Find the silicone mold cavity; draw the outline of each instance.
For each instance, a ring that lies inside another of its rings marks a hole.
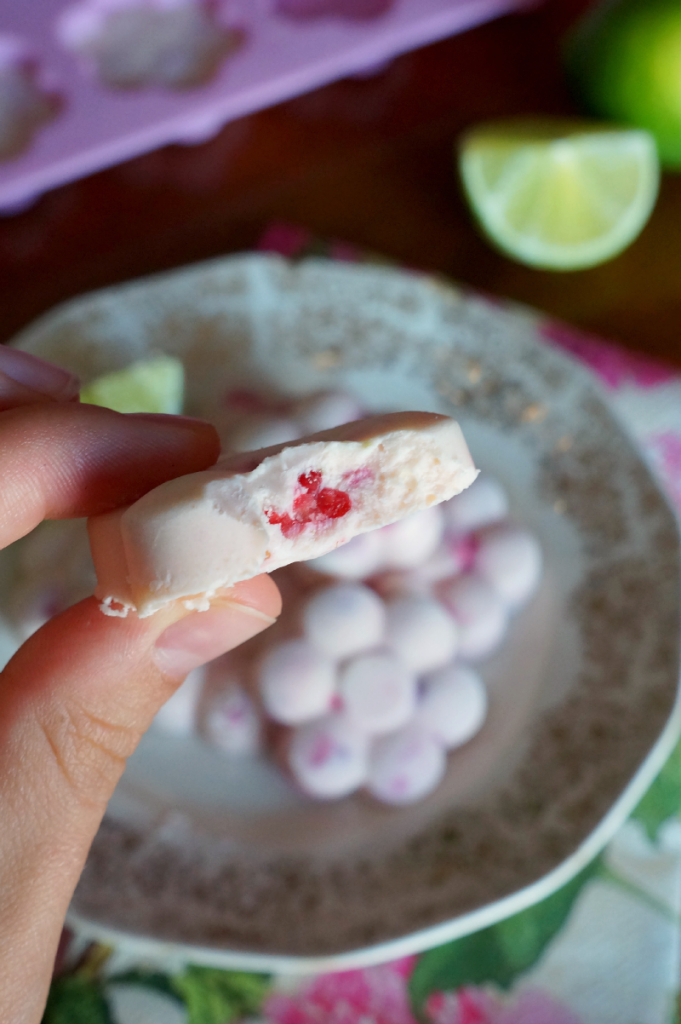
[[[276,9],[277,13],[290,17],[302,19],[329,16],[338,16],[351,19],[362,20],[373,18],[385,14],[394,6],[395,0],[276,0]]]
[[[118,89],[134,89],[153,87],[180,89],[201,85],[211,79],[225,58],[238,44],[239,34],[224,22],[221,8],[211,0],[86,0],[65,10],[57,25],[57,35],[64,47],[79,56],[107,87]]]
[[[37,62],[23,43],[14,37],[0,35],[0,160],[12,159],[28,149],[32,143],[35,133],[56,116],[61,105],[58,96],[46,90],[41,80]]]

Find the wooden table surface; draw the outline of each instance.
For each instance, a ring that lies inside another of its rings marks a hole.
[[[364,80],[343,81],[226,126],[215,139],[199,147],[170,147],[52,192],[23,214],[0,218],[0,341],[55,303],[83,291],[196,260],[251,247],[272,219],[295,222],[323,235],[345,239],[411,265],[439,271],[484,290],[520,300],[656,356],[681,364],[681,176],[665,175],[657,208],[640,238],[621,257],[593,270],[558,274],[527,269],[495,253],[475,232],[453,173],[452,145],[462,128],[481,119],[519,113],[572,111],[559,64],[560,39],[585,0],[548,0],[539,8],[503,19],[396,59],[383,73]]]

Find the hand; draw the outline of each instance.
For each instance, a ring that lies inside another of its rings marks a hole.
[[[171,696],[188,671],[247,640],[273,622],[281,607],[275,584],[264,575],[226,590],[207,612],[189,612],[179,603],[146,619],[105,617],[93,597],[81,602],[48,622],[24,644],[0,675],[0,1020],[9,1024],[37,1024],[41,1019],[65,912],[108,801],[131,753],[162,704]],[[77,403],[78,380],[52,365],[0,345],[0,550],[26,534],[43,520],[87,516],[127,504],[167,479],[209,467],[218,458],[219,442],[212,426],[182,417],[127,415]]]

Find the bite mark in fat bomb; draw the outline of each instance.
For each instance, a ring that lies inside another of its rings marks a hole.
[[[96,593],[105,614],[124,615],[131,609],[144,618],[179,598],[190,608],[204,610],[218,590],[290,563],[321,556],[361,533],[383,526],[449,498],[468,487],[478,475],[458,424],[448,417],[424,412],[405,412],[368,418],[283,445],[225,458],[213,468],[164,483],[127,508],[90,519],[88,526],[98,585]]]

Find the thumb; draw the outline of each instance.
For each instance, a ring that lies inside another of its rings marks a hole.
[[[27,641],[0,675],[0,893],[0,960],[3,982],[0,994],[0,1020],[37,1023],[41,1018],[62,923],[94,835],[125,764],[158,710],[191,669],[239,645],[271,624],[281,609],[277,586],[264,575],[222,592],[205,612],[189,612],[179,603],[148,618],[111,618],[103,615],[92,597],[51,620]]]

